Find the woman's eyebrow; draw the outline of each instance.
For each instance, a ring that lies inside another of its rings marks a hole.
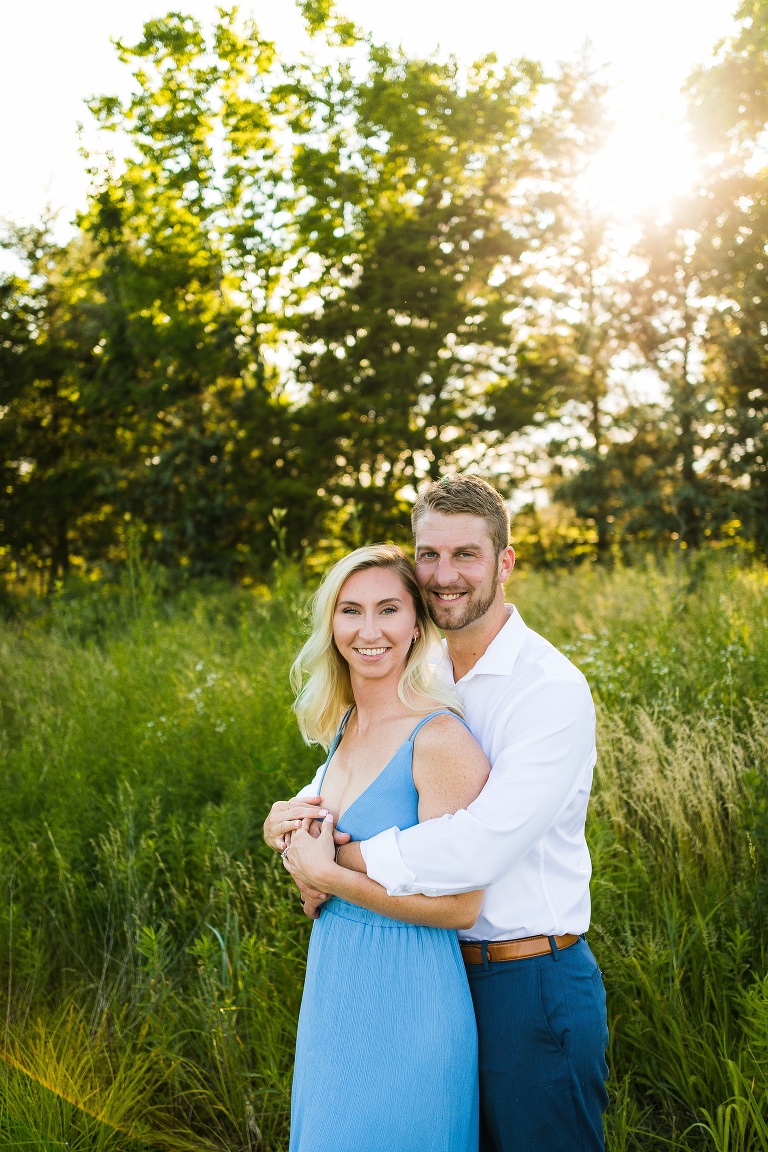
[[[390,597],[379,601],[376,606],[379,607],[384,604],[402,604],[403,602],[399,597]],[[362,605],[358,602],[350,600],[339,600],[336,605],[339,606],[343,605],[350,606],[361,607]]]

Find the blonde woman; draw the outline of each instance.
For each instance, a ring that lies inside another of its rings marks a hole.
[[[389,544],[358,549],[330,569],[315,598],[312,633],[292,668],[298,722],[305,739],[329,749],[327,757],[305,795],[321,795],[323,822],[311,824],[319,809],[296,801],[275,803],[265,823],[265,840],[284,854],[288,868],[300,875],[304,866],[321,877],[329,897],[313,926],[298,1030],[292,1098],[290,1152],[476,1152],[478,1139],[476,1025],[455,929],[474,924],[483,894],[391,897],[366,876],[335,865],[333,827],[361,840],[397,824],[401,828],[464,808],[478,795],[490,771],[486,758],[460,718],[461,706],[454,689],[433,679],[430,669],[439,638],[405,552]]]

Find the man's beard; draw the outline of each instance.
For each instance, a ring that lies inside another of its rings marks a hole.
[[[465,604],[463,613],[455,618],[450,616],[450,607],[446,605],[445,618],[441,619],[443,606],[428,593],[427,597],[430,616],[435,624],[444,631],[454,631],[462,629],[484,615],[491,607],[496,597],[496,587],[493,583],[490,590],[478,589],[472,593]]]

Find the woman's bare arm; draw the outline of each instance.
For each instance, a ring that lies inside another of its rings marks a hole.
[[[419,796],[418,814],[420,823],[465,808],[476,799],[488,779],[490,765],[482,749],[465,725],[452,715],[441,715],[435,717],[422,727],[415,740],[413,767],[413,777]]]

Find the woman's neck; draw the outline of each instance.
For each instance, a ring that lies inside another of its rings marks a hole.
[[[373,680],[352,676],[351,683],[355,707],[354,721],[357,731],[362,734],[375,730],[381,724],[406,715],[408,711],[400,700],[397,690],[399,678],[395,679],[389,676],[380,680]]]

